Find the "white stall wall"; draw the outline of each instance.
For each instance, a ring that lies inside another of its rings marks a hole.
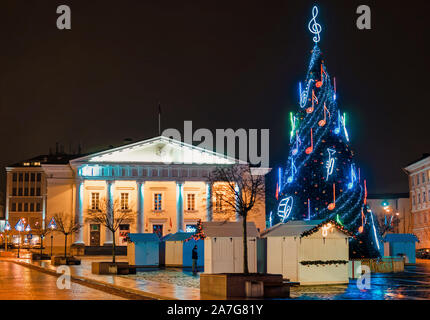
[[[205,241],[204,255],[205,259],[205,273],[239,273],[243,272],[243,239],[238,237],[228,238],[230,237],[222,237],[218,238],[206,238]],[[257,265],[256,238],[248,238],[248,264],[249,272],[253,273],[257,272]]]
[[[166,245],[165,252],[166,256],[165,261],[165,265],[168,266],[182,266],[183,260],[182,262],[183,256],[183,242],[181,241],[166,241]]]

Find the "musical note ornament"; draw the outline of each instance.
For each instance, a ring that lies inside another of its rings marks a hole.
[[[328,209],[331,210],[335,209],[335,199],[336,201],[335,194],[335,183],[333,183],[333,202],[328,205]]]
[[[305,153],[308,154],[312,153],[313,151],[313,132],[311,127],[310,132],[311,142],[311,146],[307,148],[306,147]]]
[[[293,205],[293,197],[291,196],[284,198],[280,201],[278,208],[278,212],[277,213],[280,218],[282,218],[282,222],[286,222],[285,221],[289,216],[291,212]]]
[[[322,29],[321,25],[317,23],[316,18],[318,14],[318,9],[315,5],[312,10],[312,18],[309,23],[308,26],[309,31],[315,35],[312,40],[316,43],[318,43],[320,40],[320,33],[322,30]]]

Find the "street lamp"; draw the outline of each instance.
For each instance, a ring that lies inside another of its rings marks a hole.
[[[17,257],[20,258],[20,254],[21,240],[21,232],[24,231],[24,227],[23,218],[18,221],[19,222],[15,225],[15,229],[19,232],[19,238],[18,253]]]
[[[6,224],[4,229],[5,231],[5,252],[9,251],[8,250],[8,234],[11,229],[11,227],[8,221],[6,221]]]
[[[53,233],[54,231],[57,227],[54,217],[52,217],[48,225],[48,228],[51,229],[51,244],[50,255],[52,259],[53,242]]]

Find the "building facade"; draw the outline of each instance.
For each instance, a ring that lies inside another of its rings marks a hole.
[[[120,225],[115,237],[116,244],[126,245],[125,237],[129,233],[156,233],[160,236],[179,231],[193,231],[199,221],[214,221],[226,219],[225,210],[217,199],[216,186],[208,183],[206,179],[209,172],[219,166],[243,165],[247,164],[229,157],[175,140],[164,137],[157,137],[151,139],[85,156],[63,156],[58,159],[54,157],[17,164],[7,168],[6,219],[12,227],[22,218],[34,231],[40,226],[46,226],[52,217],[59,213],[73,215],[74,219],[83,226],[73,237],[73,243],[88,246],[97,246],[110,245],[112,241],[112,233],[102,225],[92,219],[92,213],[100,210],[108,203],[113,203],[121,210],[129,211],[132,217]],[[265,207],[260,205],[251,212],[250,218],[262,232],[265,227]],[[59,247],[64,246],[63,237],[55,232],[54,246]],[[30,240],[35,243],[39,240],[35,231]],[[232,220],[238,219],[233,215],[227,219]],[[14,234],[15,242],[20,235]]]
[[[418,237],[419,241],[416,248],[430,248],[430,154],[424,154],[422,158],[408,165],[404,170],[408,174],[409,180],[411,213],[413,218],[413,233]]]

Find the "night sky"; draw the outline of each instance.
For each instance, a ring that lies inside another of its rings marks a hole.
[[[4,166],[54,150],[56,141],[65,145],[65,151],[76,150],[80,140],[85,153],[124,143],[124,139],[142,140],[158,135],[157,102],[162,101],[162,128],[177,128],[183,131],[183,120],[192,120],[194,128],[246,128],[270,128],[271,167],[276,167],[285,163],[288,154],[289,112],[298,109],[298,82],[304,79],[313,43],[307,26],[314,3],[320,7],[319,23],[323,26],[320,44],[329,74],[336,77],[339,107],[348,113],[348,128],[352,146],[356,153],[356,160],[367,180],[370,193],[408,191],[407,177],[401,168],[430,150],[429,121],[430,117],[429,98],[428,28],[429,2],[412,0],[397,6],[390,1],[286,1],[106,1],[1,0],[0,5],[0,145],[1,189],[4,189]],[[62,4],[70,5],[72,10],[72,31],[61,31],[56,28],[56,7]],[[372,30],[361,31],[356,28],[356,7],[365,3],[372,8]]]

